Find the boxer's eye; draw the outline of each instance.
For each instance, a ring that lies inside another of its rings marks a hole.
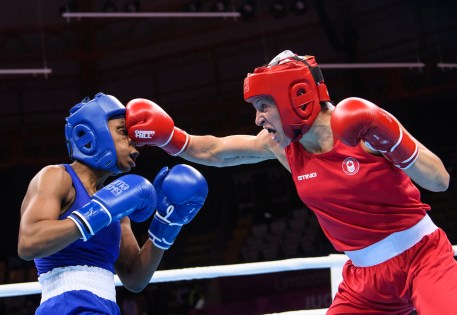
[[[120,134],[124,135],[125,136],[129,135],[128,134],[128,132],[126,128],[124,127],[122,127],[118,129]]]

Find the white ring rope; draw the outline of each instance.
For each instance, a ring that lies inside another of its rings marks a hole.
[[[243,276],[279,272],[313,269],[318,269],[331,268],[331,279],[332,297],[336,292],[337,288],[342,279],[341,274],[342,267],[349,257],[343,254],[330,254],[332,255],[321,257],[297,258],[274,261],[227,265],[222,265],[203,267],[198,267],[159,271],[155,272],[149,283],[157,283],[186,280],[204,279],[234,276]],[[25,283],[5,284],[0,286],[0,297],[6,297],[36,294],[41,293],[41,288],[39,282],[27,282]],[[325,314],[326,309],[317,309],[313,310],[299,311],[280,313],[282,314]],[[115,286],[123,286],[117,275],[115,277]],[[454,253],[457,252],[457,245],[453,245]]]
[[[343,264],[347,259],[346,255],[338,254],[324,257],[296,258],[283,260],[262,262],[239,264],[210,266],[206,267],[198,267],[159,271],[156,271],[150,281],[150,283],[157,283],[186,280],[204,279],[233,276],[239,276],[260,274],[308,269],[317,269],[337,267]],[[37,294],[41,292],[40,284],[37,282],[29,282],[25,283],[21,283],[0,285],[0,297],[14,296],[32,294]],[[115,286],[123,286],[117,275],[115,277]]]

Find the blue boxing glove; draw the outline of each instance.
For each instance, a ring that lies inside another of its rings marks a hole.
[[[156,207],[157,202],[157,198],[155,190],[152,184],[146,179],[138,175],[130,174],[118,178],[94,194],[90,202],[85,205],[81,208],[72,212],[68,217],[75,222],[82,235],[82,238],[85,242],[103,228],[109,225],[111,222],[116,221],[128,216],[135,222],[140,222],[149,218]]]
[[[208,186],[206,180],[200,172],[191,166],[183,164],[175,165],[170,171],[167,166],[161,169],[154,180],[153,184],[157,192],[157,200],[158,198],[157,210],[151,223],[149,230],[150,239],[153,241],[154,245],[162,249],[169,249],[174,242],[183,225],[188,223],[192,220],[202,207],[208,194]]]

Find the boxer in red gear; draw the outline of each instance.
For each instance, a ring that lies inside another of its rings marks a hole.
[[[394,116],[369,101],[358,98],[348,98],[333,106],[323,77],[314,56],[299,56],[289,51],[283,51],[266,66],[258,67],[244,79],[244,97],[256,110],[255,123],[263,129],[256,135],[233,135],[224,137],[187,135],[188,141],[177,155],[189,161],[211,166],[221,167],[256,163],[276,158],[291,174],[300,198],[315,214],[325,234],[338,251],[346,253],[349,258],[343,269],[343,280],[327,314],[375,314],[408,315],[415,310],[422,315],[455,314],[457,307],[457,264],[452,247],[444,231],[435,225],[427,214],[431,207],[421,201],[418,186],[433,192],[446,191],[450,178],[440,158],[413,137]],[[139,115],[142,101],[134,100],[127,108],[127,127],[133,140],[144,145],[157,145],[155,140],[135,137],[135,131],[154,130],[155,124],[141,125],[129,120]],[[171,121],[170,117],[163,114],[163,109],[155,104],[149,113],[141,112],[141,121]],[[167,133],[156,137],[169,138],[173,134]]]

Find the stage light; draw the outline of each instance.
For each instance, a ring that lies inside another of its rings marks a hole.
[[[78,19],[89,18],[96,18],[94,19],[107,18],[111,19],[116,18],[141,18],[139,19],[148,18],[238,18],[242,15],[238,12],[63,12],[62,17],[67,19],[74,18]]]
[[[328,64],[324,63],[318,65],[322,69],[335,69],[333,70],[342,69],[382,69],[403,68],[413,69],[415,68],[420,69],[425,67],[425,64],[420,62],[409,62],[411,63],[403,62],[404,63],[396,62],[389,63],[336,63]]]
[[[443,69],[441,70],[450,69],[456,69],[457,67],[457,63],[445,63],[439,62],[441,63],[437,63],[437,67]]]
[[[0,69],[0,75],[29,75],[27,74],[33,75],[37,75],[41,74],[45,75],[46,78],[48,76],[47,75],[52,73],[52,69],[48,68],[31,68],[27,69],[25,68],[22,68],[18,69]]]

